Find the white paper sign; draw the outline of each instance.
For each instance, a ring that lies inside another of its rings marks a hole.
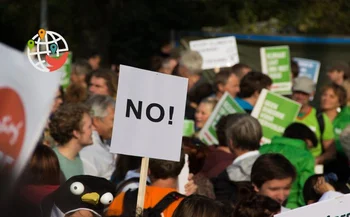
[[[43,72],[36,69],[31,65],[26,55],[1,43],[0,44],[0,62],[1,66],[0,79],[0,160],[1,170],[11,169],[11,173],[16,179],[26,164],[33,151],[45,125],[53,104],[53,100],[59,85],[61,74],[57,72]]]
[[[299,208],[276,215],[274,216],[277,217],[297,217],[295,216],[304,217],[349,217],[350,215],[350,206],[349,208],[350,200],[350,194],[348,194],[343,196],[325,201],[320,202],[310,205]]]
[[[211,39],[207,39],[192,41],[190,41],[190,49],[199,52],[203,58],[203,62],[202,69],[210,69],[224,67],[229,67],[239,63],[239,58],[236,39],[233,35],[228,37],[217,38]]]
[[[145,157],[168,160],[179,161],[180,157],[186,100],[188,80],[185,78],[148,71],[127,66],[121,65],[116,103],[114,125],[111,146],[111,152],[129,155]]]

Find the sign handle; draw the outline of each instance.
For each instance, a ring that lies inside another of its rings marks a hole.
[[[140,216],[143,212],[145,195],[147,178],[148,174],[149,158],[147,157],[143,157],[142,160],[140,174],[139,188],[138,192],[137,201],[136,213],[136,217]]]

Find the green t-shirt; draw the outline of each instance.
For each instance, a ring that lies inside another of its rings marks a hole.
[[[340,142],[339,137],[342,131],[349,125],[350,125],[350,108],[349,106],[342,109],[342,110],[337,116],[334,120],[333,123],[334,131],[335,141],[337,152],[344,153],[343,150],[342,146]]]
[[[67,180],[73,176],[79,175],[83,175],[84,173],[82,161],[79,155],[73,160],[71,160],[62,155],[58,150],[57,147],[53,148],[53,149],[57,156],[59,161],[60,168],[64,175],[66,179]]]
[[[319,125],[317,120],[316,113],[316,109],[312,108],[308,114],[306,114],[302,117],[297,116],[299,117],[296,119],[296,122],[302,123],[309,127],[316,135],[318,139],[318,143],[316,147],[311,149],[310,150],[313,156],[316,157],[320,156],[322,153],[321,134]],[[329,118],[324,114],[323,113],[324,122],[325,126],[323,135],[322,140],[330,140],[334,139],[333,125],[332,124]]]

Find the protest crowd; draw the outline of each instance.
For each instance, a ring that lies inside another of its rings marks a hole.
[[[272,92],[275,79],[246,63],[237,63],[230,67],[220,67],[213,70],[202,70],[203,59],[199,51],[185,50],[180,53],[162,50],[159,55],[151,58],[148,70],[189,79],[184,120],[190,126],[183,136],[180,161],[149,159],[149,164],[143,211],[138,216],[191,217],[269,217],[350,193],[350,69],[346,63],[338,62],[329,67],[327,74],[329,81],[320,91],[320,103],[315,109],[310,102],[315,98],[316,84],[311,78],[299,75],[299,67],[296,61],[290,60],[291,87],[287,94],[277,94],[283,99],[298,106],[297,116],[284,127],[269,124],[254,113],[261,104],[260,95]],[[89,216],[124,217],[137,215],[136,206],[142,157],[111,153],[110,149],[112,141],[113,127],[118,124],[114,119],[119,84],[119,66],[108,67],[100,66],[101,54],[93,53],[86,59],[77,59],[73,62],[68,88],[58,87],[50,115],[40,139],[16,186],[11,211],[7,216]],[[218,114],[216,109],[227,95],[242,111],[223,114],[215,121],[212,117]],[[274,117],[289,116],[288,112],[279,114],[276,108],[283,105],[276,101],[261,109]],[[209,120],[215,125],[216,140],[204,140]],[[265,139],[265,127],[278,131],[281,135]],[[178,180],[184,170],[189,171],[186,182]],[[83,194],[85,188],[95,193]],[[180,184],[185,191],[179,192]]]

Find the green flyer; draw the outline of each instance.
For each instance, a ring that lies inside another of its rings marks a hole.
[[[218,142],[216,132],[216,125],[222,116],[235,113],[245,113],[245,112],[232,97],[231,95],[226,92],[225,93],[221,98],[217,104],[214,110],[204,126],[199,133],[199,137],[205,144],[210,145],[218,144]]]
[[[289,46],[274,46],[272,47],[264,47],[260,48],[260,54],[261,60],[262,72],[268,75],[273,80],[273,84],[271,88],[272,91],[278,93],[282,95],[287,95],[291,93],[292,84],[291,77],[290,57]]]
[[[195,131],[195,124],[193,120],[189,120],[185,119],[184,121],[183,136],[188,137],[192,137],[194,135]]]
[[[68,57],[66,61],[62,67],[63,68],[59,71],[63,71],[62,72],[61,82],[60,83],[64,90],[67,88],[70,82],[70,79],[72,67],[72,52],[69,52]]]
[[[294,101],[275,93],[269,91],[265,89],[263,89],[251,115],[259,120],[263,130],[262,144],[270,143],[271,139],[276,136],[281,136],[285,130],[285,128],[293,122],[294,122],[299,112],[301,105]]]

